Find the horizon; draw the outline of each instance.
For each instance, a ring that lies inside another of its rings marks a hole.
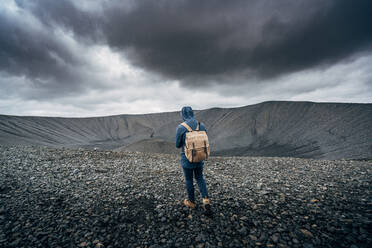
[[[172,110],[168,111],[158,112],[134,113],[122,113],[109,115],[89,116],[52,116],[44,115],[46,116],[40,115],[12,115],[4,114],[0,113],[0,116],[27,117],[39,117],[62,118],[82,118],[80,119],[89,118],[109,117],[120,116],[133,116],[152,115],[168,113],[176,113],[182,111],[180,110]],[[214,107],[202,109],[195,109],[191,106],[194,112],[195,111],[203,111],[213,109],[237,109],[252,106],[258,105],[266,103],[278,103],[282,102],[295,103],[301,103],[324,104],[356,104],[365,105],[372,104],[368,102],[364,103],[346,102],[325,102],[303,101],[296,101],[276,100],[267,100],[269,101],[265,101],[257,103],[239,106],[229,107]]]
[[[213,0],[197,1],[152,1],[114,0],[82,1],[63,0],[59,1],[37,0],[31,2],[23,0],[8,0],[0,2],[0,32],[7,35],[0,36],[0,114],[16,116],[31,116],[79,118],[171,112],[180,110],[182,106],[189,105],[196,109],[223,108],[237,108],[269,101],[294,101],[344,103],[372,103],[372,16],[370,12],[372,2],[367,0],[352,2],[345,0],[312,1],[300,0],[273,1],[241,0],[217,2]]]

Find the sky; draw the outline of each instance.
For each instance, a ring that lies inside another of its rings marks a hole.
[[[197,110],[218,107],[236,107],[276,100],[299,101],[372,103],[372,0],[280,0],[112,0],[0,0],[0,114],[50,116],[81,117],[178,111],[187,104]]]

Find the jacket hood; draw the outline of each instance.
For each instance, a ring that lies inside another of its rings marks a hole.
[[[181,117],[182,117],[184,121],[191,119],[195,116],[194,115],[192,108],[190,106],[186,106],[182,108],[181,113]]]

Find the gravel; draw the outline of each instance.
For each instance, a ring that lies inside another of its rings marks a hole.
[[[182,202],[185,197],[184,179],[177,155],[153,154],[76,149],[60,149],[25,146],[0,146],[0,247],[256,247],[371,247],[372,243],[372,165],[371,161],[340,160],[336,161],[284,158],[240,157],[213,157],[205,164],[205,176],[212,203],[213,216],[206,216],[201,206],[199,190],[195,192],[199,200],[196,208],[191,210],[183,206]]]

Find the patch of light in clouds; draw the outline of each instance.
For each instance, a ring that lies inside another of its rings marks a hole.
[[[257,103],[270,100],[286,100],[326,102],[331,101],[341,102],[347,100],[351,102],[372,102],[370,79],[372,56],[363,57],[348,63],[336,65],[331,68],[305,71],[300,72],[273,80],[247,85],[216,86],[213,90],[194,88],[183,88],[179,82],[162,80],[157,76],[134,67],[118,56],[107,48],[95,47],[90,52],[92,67],[101,68],[93,75],[99,78],[100,88],[91,87],[78,97],[72,95],[50,100],[25,100],[21,97],[5,100],[1,104],[12,105],[9,109],[1,109],[3,113],[14,111],[13,107],[17,109],[22,109],[21,115],[43,115],[80,117],[99,116],[122,114],[139,114],[169,111],[178,111],[183,105],[190,105],[195,109],[203,109],[213,107],[234,107]],[[149,83],[152,78],[157,78],[155,83]]]

